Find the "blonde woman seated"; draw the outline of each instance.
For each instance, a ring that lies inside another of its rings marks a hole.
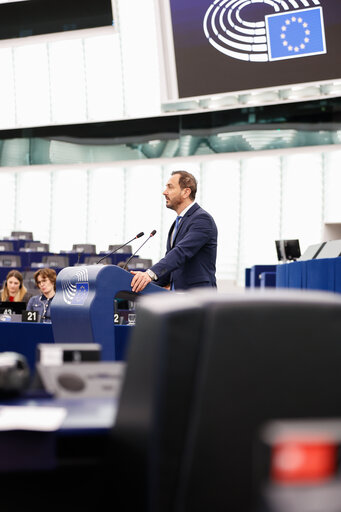
[[[0,297],[2,302],[28,302],[31,295],[28,293],[26,287],[24,286],[22,274],[17,270],[12,270],[7,274],[3,289],[1,291]]]

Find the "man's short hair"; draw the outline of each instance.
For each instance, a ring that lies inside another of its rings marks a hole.
[[[172,174],[173,175],[179,174],[179,184],[181,189],[188,188],[191,190],[190,199],[194,201],[196,196],[197,188],[197,181],[195,177],[190,173],[186,171],[180,170],[178,171],[173,171]]]

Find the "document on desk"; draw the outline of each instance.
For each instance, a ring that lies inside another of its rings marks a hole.
[[[26,406],[6,406],[0,407],[0,431],[19,430],[37,431],[50,432],[58,430],[61,426],[66,416],[67,412],[65,408],[59,407],[48,407]]]

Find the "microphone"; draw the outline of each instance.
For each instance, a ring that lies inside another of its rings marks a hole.
[[[107,257],[108,257],[127,245],[134,240],[139,238],[143,236],[144,234],[144,232],[140,232],[134,237],[130,240],[125,243],[119,247],[115,249],[107,254],[106,254],[95,263],[98,264]]]
[[[123,268],[124,269],[126,269],[128,264],[131,260],[137,253],[146,243],[148,240],[156,234],[156,230],[153,230],[150,234],[149,236],[144,242],[135,252],[126,262]]]

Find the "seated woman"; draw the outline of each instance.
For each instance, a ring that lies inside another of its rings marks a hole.
[[[34,275],[34,278],[37,286],[42,294],[31,297],[27,305],[27,311],[36,311],[39,313],[41,322],[50,321],[50,306],[54,296],[55,296],[56,284],[56,274],[55,270],[48,268],[44,268],[36,271]]]
[[[6,275],[6,280],[0,296],[2,302],[27,302],[30,297],[25,286],[24,286],[22,274],[17,270],[12,270]]]

